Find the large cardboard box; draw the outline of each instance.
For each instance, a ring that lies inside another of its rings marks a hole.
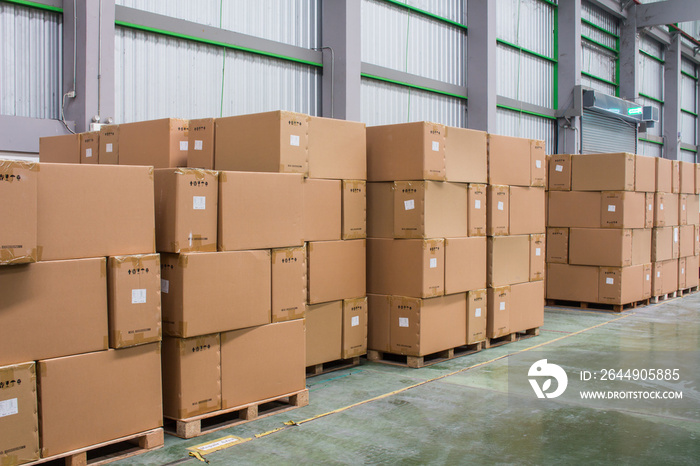
[[[649,156],[635,155],[635,191],[640,192],[656,192],[656,165],[655,158]]]
[[[113,256],[108,258],[108,299],[110,347],[119,348],[160,341],[162,336],[161,323],[161,298],[160,257],[157,253],[147,255]]]
[[[646,194],[637,192],[613,191],[611,192],[602,192],[601,195],[602,204],[601,209],[601,226],[604,228],[644,228],[646,224]]]
[[[101,164],[108,164],[115,165],[119,163],[119,125],[102,125],[100,128],[98,162]]]
[[[680,161],[672,160],[672,186],[671,193],[676,194],[680,193]]]
[[[546,263],[552,263],[567,264],[569,259],[568,253],[569,249],[569,228],[547,228],[546,247]]]
[[[571,154],[554,154],[550,156],[548,166],[548,191],[571,191]]]
[[[305,389],[305,364],[306,358],[304,320],[294,320],[289,322],[274,323],[258,327],[228,332],[221,335],[222,399],[222,408],[227,409],[300,391]]]
[[[629,229],[589,229],[571,228],[569,238],[569,263],[573,265],[582,265],[616,267],[631,266],[633,257],[633,231]]]
[[[548,299],[574,301],[592,303],[598,302],[598,294],[599,267],[567,265],[565,264],[550,264],[547,265],[547,285],[546,290]]]
[[[530,140],[530,186],[547,188],[547,169],[545,147],[545,141],[541,140]]]
[[[271,258],[268,250],[204,253],[162,254],[161,259],[163,334],[170,336],[186,338],[266,324],[271,321]]]
[[[687,198],[686,209],[687,207],[687,223],[689,224],[698,225],[700,222],[700,213],[699,215],[700,207],[700,200],[699,196],[694,194],[695,195],[688,195]]]
[[[545,205],[546,201],[545,188],[541,187],[518,187],[514,186],[510,188],[509,211],[509,235],[532,234],[545,233]]]
[[[486,236],[487,218],[487,185],[481,184],[470,184],[467,189],[468,211],[467,209],[468,232],[468,236]]]
[[[678,289],[678,274],[679,270],[678,263],[678,259],[671,260],[662,262],[662,279],[663,283],[662,294],[672,293]]]
[[[632,265],[636,265],[647,264],[651,262],[652,238],[654,230],[646,228],[647,229],[632,229]]]
[[[0,307],[0,365],[4,365],[106,349],[108,345],[108,328],[106,258],[91,259],[43,262],[0,268],[0,294],[3,298]]]
[[[308,120],[308,174],[310,178],[341,179],[367,180],[366,132],[365,123],[311,116]]]
[[[688,218],[687,203],[689,195],[685,194],[679,194],[679,213],[678,211],[679,218],[679,225],[688,225]]]
[[[679,194],[671,194],[665,193],[665,210],[664,214],[665,218],[665,226],[675,226],[680,225],[679,207],[680,203],[680,199]]]
[[[192,168],[196,168],[213,170],[215,166],[215,154],[214,150],[215,138],[215,118],[206,118],[202,119],[190,120],[189,124],[188,143],[187,166]]]
[[[367,297],[343,300],[343,327],[342,350],[342,359],[348,359],[358,357],[367,353],[367,344],[368,304]]]
[[[488,288],[488,302],[487,327],[486,334],[487,338],[497,338],[511,333],[510,326],[510,310],[512,302],[511,291],[511,286],[502,286],[504,287]]]
[[[303,214],[304,241],[329,241],[341,239],[342,184],[340,180],[312,179],[304,179],[303,188],[304,201]]]
[[[335,301],[311,305],[307,307],[305,320],[306,332],[306,358],[305,367],[313,366],[342,359],[343,318],[343,300]],[[288,351],[297,351],[297,348],[289,348]]]
[[[275,111],[271,112],[218,118],[215,121],[215,170],[258,172],[293,173],[308,174],[309,128],[309,115],[285,111]]]
[[[700,265],[700,256],[696,255],[694,256],[690,256],[686,258],[686,288],[698,287],[699,282],[699,273],[698,273]]]
[[[674,232],[673,227],[659,227],[653,229],[652,238],[652,251],[651,258],[653,262],[659,262],[669,260],[673,258],[674,242]]]
[[[655,193],[646,193],[646,209],[645,224],[645,228],[649,229],[653,228],[654,224],[654,215]]]
[[[367,243],[367,292],[372,294],[395,295],[411,297],[427,297],[442,296],[445,292],[445,239],[419,240],[398,240],[379,238],[368,238]]]
[[[487,304],[487,298],[488,294],[486,289],[468,291],[467,297],[467,344],[470,345],[486,340],[487,316],[488,309]]]
[[[368,345],[368,349],[384,352],[391,352],[390,334],[391,314],[391,297],[386,295],[374,294],[367,294],[368,308],[368,326],[367,331]]]
[[[680,193],[687,194],[695,194],[695,176],[696,168],[694,163],[681,161],[679,162],[680,168]]]
[[[337,300],[362,297],[366,295],[366,240],[360,239],[359,240],[312,242],[308,244],[308,303],[313,304]]]
[[[372,238],[394,238],[394,192],[394,182],[378,183],[371,182],[367,184],[367,237]]]
[[[395,181],[394,186],[394,238],[401,238],[466,237],[468,232],[467,211],[467,192],[466,185],[445,182],[427,181]]]
[[[487,237],[472,237],[468,238],[445,238],[444,265],[445,294],[452,294],[486,288],[487,241]]]
[[[686,259],[687,258],[683,257],[678,259],[678,281],[677,290],[683,290],[687,288],[686,284],[687,282]]]
[[[161,357],[160,342],[134,347],[83,354],[39,361],[39,387],[42,457],[48,457],[156,428],[162,426]]]
[[[643,265],[644,281],[642,299],[647,299],[652,297],[652,285],[653,263],[648,263]]]
[[[544,280],[545,268],[545,254],[546,234],[534,234],[530,236],[530,271],[529,282]]]
[[[509,320],[510,332],[518,332],[533,329],[543,326],[544,320],[544,282],[540,280],[511,286],[511,302]]]
[[[572,154],[572,190],[577,191],[635,191],[635,155],[628,153],[610,153],[608,154]]]
[[[547,226],[552,227],[558,227],[601,228],[601,194],[596,192],[556,191],[550,191],[548,194],[548,215]]]
[[[80,134],[80,163],[85,164],[98,164],[99,146],[99,140],[100,132],[87,132]]]
[[[488,169],[487,142],[488,136],[486,132],[447,126],[445,130],[445,158],[446,180],[452,182],[481,183],[485,185],[488,181]]]
[[[219,172],[219,200],[218,247],[219,251],[301,246],[303,242],[303,176],[298,174],[229,172]]]
[[[431,180],[444,181],[446,177],[445,152],[445,125],[426,122],[411,123],[366,127],[368,181],[390,181]]]
[[[0,218],[5,219],[0,226],[0,266],[5,265],[35,262],[37,258],[37,185],[39,164],[27,162],[0,160],[0,214]]]
[[[510,211],[509,207],[510,197],[510,188],[506,186],[489,185],[487,189],[487,226],[486,231],[488,236],[503,236],[509,234],[509,225]]]
[[[601,267],[599,274],[599,303],[623,305],[644,299],[644,285],[645,281],[644,272],[644,265],[638,265],[627,267]]]
[[[489,134],[489,154],[488,152],[489,182],[490,185],[531,186],[531,145],[529,139]]]
[[[80,154],[80,134],[68,134],[58,136],[40,137],[39,161],[43,163],[68,163],[79,164],[81,159]]]
[[[488,237],[487,264],[487,285],[490,287],[496,287],[526,282],[530,281],[530,252],[531,248],[530,239],[530,235],[519,235],[521,236]]]
[[[43,261],[116,255],[155,253],[154,235],[155,227],[153,169],[149,167],[131,167],[98,165],[42,164],[38,181],[38,259]]]
[[[668,210],[668,204],[665,198],[673,195],[669,193],[662,193],[658,192],[655,193],[654,208],[654,220],[653,227],[663,227],[667,225],[666,220],[666,213]],[[671,223],[667,224],[671,226]]]
[[[218,189],[218,175],[215,171],[188,168],[156,169],[155,172],[156,251],[162,252],[181,253],[195,251],[216,251],[217,239]]]
[[[679,257],[686,257],[695,255],[695,248],[696,234],[694,225],[679,226]]]
[[[40,459],[39,445],[37,393],[36,382],[36,367],[34,362],[0,367],[0,465],[19,465]]]
[[[659,296],[664,294],[663,273],[663,262],[653,262],[652,265],[652,296]]]
[[[171,419],[185,419],[221,409],[221,359],[220,334],[213,334],[185,339],[169,337],[163,338],[162,349],[163,411],[164,416]]]
[[[342,240],[357,239],[362,239],[367,237],[367,182],[363,180],[342,180],[342,210],[341,214],[342,236]]]
[[[164,168],[187,167],[189,120],[168,118],[156,120],[119,124],[119,165],[148,165],[157,168]]]
[[[656,192],[671,193],[672,191],[673,169],[671,160],[658,157],[654,158],[656,165]]]
[[[271,253],[272,257],[271,275],[272,307],[271,322],[278,322],[303,318],[305,313],[307,293],[307,279],[306,246],[293,248],[273,249]]]

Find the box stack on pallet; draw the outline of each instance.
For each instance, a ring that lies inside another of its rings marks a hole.
[[[672,192],[677,186],[678,196],[678,226],[673,226],[673,239],[674,253],[677,244],[678,255],[676,295],[682,296],[698,290],[698,270],[700,266],[700,249],[699,213],[700,207],[698,177],[698,172],[700,165],[681,161],[672,161]],[[654,301],[658,302],[658,300],[668,288],[669,295],[674,296],[670,289],[670,285],[666,286],[668,274],[673,275],[672,271],[666,274],[664,269],[673,267],[664,263],[660,265],[654,264],[654,274],[661,272],[660,278],[663,283],[663,287],[659,287],[663,293],[654,294]],[[665,210],[661,212],[660,205],[669,194],[657,193],[659,209],[657,213],[660,220],[667,222],[669,212]],[[656,288],[653,282],[655,292]]]
[[[160,276],[159,257],[154,250],[153,168],[147,167],[92,166],[72,164],[0,162],[0,214],[7,220],[0,229],[0,293],[3,297],[0,318],[0,463],[16,464],[62,458],[74,463],[86,462],[86,452],[125,441],[139,443],[138,453],[163,446],[160,356]],[[42,145],[42,159],[46,159],[46,146]]]
[[[546,157],[543,141],[489,134],[489,185],[487,189],[487,262],[488,308],[487,347],[506,342],[514,341],[520,336],[533,336],[538,334],[544,318],[545,218]]]

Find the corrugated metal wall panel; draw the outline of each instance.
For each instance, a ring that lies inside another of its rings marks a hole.
[[[582,35],[607,46],[616,49],[617,47],[617,39],[614,37],[604,32],[585,23],[582,23]]]
[[[582,39],[582,66],[581,71],[589,73],[612,82],[616,82],[616,57],[613,53],[586,41]],[[611,95],[614,95],[614,86],[612,86],[613,91]]]
[[[685,59],[681,59],[681,70],[691,74],[692,75],[696,76],[696,68],[694,63],[689,60]]]
[[[466,101],[456,98],[418,90],[370,79],[362,79],[361,88],[361,109],[362,121],[369,126],[402,123],[417,121],[430,121],[456,127],[466,127]]]
[[[696,118],[692,115],[682,112],[680,118],[681,142],[693,145],[697,145],[696,132],[697,125]]]
[[[58,119],[60,117],[62,52],[62,15],[47,11],[4,3],[0,3],[0,114],[36,118]]]
[[[648,36],[642,34],[639,41],[640,49],[655,56],[659,58],[664,59],[664,45]]]
[[[647,56],[640,53],[638,54],[639,60],[638,87],[640,92],[648,95],[657,99],[663,100],[664,96],[663,88],[664,84],[663,73],[664,75],[664,65],[661,63]]]
[[[650,143],[643,141],[639,141],[637,148],[637,154],[641,155],[657,157],[663,157],[663,146],[658,144]]]
[[[556,152],[555,122],[552,120],[532,115],[517,112],[506,109],[497,108],[497,134],[541,140],[545,140],[546,149],[546,153],[550,154]]]
[[[615,86],[590,78],[586,76],[581,76],[581,84],[597,91],[599,91],[609,95],[615,95],[615,90],[616,90]]]
[[[553,57],[554,32],[554,21],[553,6],[539,0],[498,0],[497,5],[497,37],[504,40],[549,57]]]
[[[582,153],[635,152],[637,134],[635,125],[618,118],[615,118],[592,111],[584,110],[581,123]]]
[[[694,152],[682,150],[680,152],[680,156],[679,160],[686,162],[688,162],[695,163],[697,158],[697,154]]]
[[[551,62],[498,43],[497,48],[497,94],[524,102],[551,108],[553,107],[553,95],[554,67]]]
[[[681,75],[681,108],[689,111],[696,112],[697,99],[696,92],[698,82],[684,75]]]
[[[467,38],[466,31],[460,28],[380,0],[362,0],[362,18],[361,51],[362,61],[373,64],[461,86],[466,86],[466,56]]]
[[[402,0],[409,5],[465,25],[467,24],[466,19],[467,19],[466,6],[466,0]]]
[[[591,22],[609,31],[618,35],[620,31],[619,26],[619,20],[614,16],[608,13],[587,1],[582,1],[581,18]]]

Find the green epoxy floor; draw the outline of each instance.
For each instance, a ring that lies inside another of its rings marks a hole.
[[[296,426],[290,426],[269,435],[207,455],[210,464],[494,464],[552,464],[556,463],[633,464],[700,464],[700,425],[697,416],[659,416],[643,411],[541,402],[531,397],[508,396],[508,360],[515,360],[512,355],[526,351],[562,351],[569,349],[636,351],[700,351],[700,293],[619,314],[614,313],[546,308],[544,325],[539,336],[494,348],[420,369],[408,369],[363,361],[359,367],[331,373],[309,379],[310,405],[188,440],[165,435],[165,448],[115,463],[124,465],[205,464],[188,456],[188,447],[230,435],[246,438],[282,427],[289,420],[299,421],[428,381],[421,385],[387,396]]]

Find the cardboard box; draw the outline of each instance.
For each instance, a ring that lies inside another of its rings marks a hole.
[[[108,345],[108,326],[106,268],[106,258],[94,258],[79,260],[42,262],[10,267],[0,267],[0,296],[4,297],[0,310],[0,365],[4,365],[106,349]]]
[[[222,373],[222,408],[227,409],[300,391],[305,389],[305,362],[306,358],[304,320],[294,320],[224,333],[221,337],[222,351],[221,357]]]
[[[528,282],[530,278],[530,250],[531,248],[529,235],[521,235],[519,236],[493,237],[488,237],[487,254],[487,283],[489,287],[496,287],[519,283]]]
[[[394,186],[393,182],[388,182],[384,183],[367,183],[367,236],[370,238],[394,238],[394,196],[393,192]]]
[[[598,302],[602,303],[611,304],[622,305],[642,300],[644,295],[644,265],[638,265],[627,267],[601,267],[599,278],[599,298]]]
[[[643,285],[643,292],[642,299],[647,299],[652,297],[652,285],[653,263],[648,263],[643,265],[644,280]]]
[[[687,212],[687,223],[689,224],[698,225],[700,222],[700,213],[699,215],[700,207],[700,198],[696,195],[688,195],[687,198],[686,208]]]
[[[683,290],[687,288],[686,283],[687,283],[686,274],[686,257],[681,257],[678,261],[678,281],[677,290]]]
[[[695,240],[695,244],[694,255],[700,255],[700,228],[696,224],[695,229],[695,233],[696,235]]]
[[[447,126],[445,130],[445,162],[446,180],[452,182],[479,183],[486,184],[488,180],[487,132]]]
[[[307,293],[307,279],[306,246],[293,248],[273,249],[271,253],[272,257],[271,275],[272,307],[271,322],[278,322],[303,318],[305,313]]]
[[[220,335],[215,334],[185,339],[168,337],[163,338],[162,349],[163,411],[164,417],[172,419],[185,419],[221,409],[221,358]]]
[[[640,192],[652,192],[656,191],[656,163],[654,157],[635,155],[635,191]]]
[[[653,227],[661,227],[666,226],[666,213],[668,210],[668,205],[666,201],[666,197],[672,195],[669,193],[660,193],[655,193],[654,208],[654,220]]]
[[[358,240],[317,242],[308,243],[308,303],[313,304],[337,300],[362,297],[366,295],[366,239]]]
[[[681,161],[679,162],[680,188],[680,193],[687,194],[695,194],[695,176],[696,168],[694,163]]]
[[[530,186],[546,188],[547,184],[547,169],[545,147],[545,141],[541,140],[530,140],[530,156],[531,160],[530,175]]]
[[[59,136],[39,137],[40,146],[39,153],[39,159],[41,163],[66,163],[79,164],[81,159],[80,154],[80,134],[67,134]]]
[[[445,182],[425,181],[395,181],[394,186],[394,238],[401,238],[466,237],[468,232],[467,211],[467,192],[466,185]]]
[[[698,287],[699,282],[699,276],[698,272],[700,267],[700,256],[696,255],[694,256],[690,256],[686,258],[686,288]]]
[[[357,239],[363,239],[367,237],[367,183],[363,180],[342,180],[342,210],[341,214],[342,236],[342,240]]]
[[[653,262],[659,262],[669,260],[673,258],[674,242],[673,231],[673,227],[658,227],[653,229],[652,238],[652,252],[651,257]]]
[[[700,194],[700,163],[696,163],[695,166],[696,170],[695,177],[695,189],[694,193],[696,194]]]
[[[678,213],[679,217],[679,225],[688,225],[688,215],[687,206],[688,194],[679,194],[679,209]]]
[[[38,259],[43,261],[116,255],[143,254],[155,252],[154,235],[155,226],[153,169],[148,167],[99,166],[64,164],[42,164],[38,181]]]
[[[446,177],[445,152],[445,125],[426,122],[411,123],[366,127],[368,181],[392,181],[431,180],[444,181]]]
[[[489,185],[487,189],[487,236],[503,236],[509,234],[509,225],[510,211],[509,207],[510,197],[510,188],[506,186]]]
[[[119,165],[148,165],[157,168],[164,168],[187,167],[189,120],[168,118],[156,120],[119,124]]]
[[[547,279],[547,299],[573,301],[592,303],[598,302],[598,294],[599,267],[567,265],[563,264],[548,264],[546,277]]]
[[[546,234],[534,234],[530,236],[530,272],[529,281],[540,281],[544,279],[545,267],[545,249]]]
[[[678,264],[678,259],[671,260],[662,262],[662,279],[663,283],[662,294],[668,294],[677,291],[678,287],[678,273],[679,269]]]
[[[11,366],[0,367],[0,379],[2,383],[0,390],[0,459],[1,465],[19,465],[40,459],[39,445],[37,393],[36,382],[36,367],[34,362],[30,362]]]
[[[569,263],[573,265],[584,265],[614,267],[632,266],[633,242],[632,229],[589,229],[571,228],[569,238]]]
[[[187,166],[192,168],[196,168],[213,170],[215,166],[215,154],[214,150],[215,140],[215,118],[205,118],[203,119],[190,120],[189,124],[188,143]]]
[[[512,301],[511,294],[511,286],[502,286],[504,287],[488,288],[488,304],[487,327],[486,336],[489,338],[497,338],[511,333],[510,328],[510,309]]]
[[[310,178],[341,179],[367,180],[366,133],[365,123],[311,116],[308,119],[308,173]]]
[[[440,351],[465,345],[467,340],[467,296],[465,292],[457,294],[426,299],[391,296],[391,321],[390,325],[391,353],[412,356],[424,356]]]
[[[547,228],[546,247],[546,263],[552,263],[567,264],[569,259],[568,255],[569,247],[569,228]]]
[[[342,359],[348,359],[358,357],[367,353],[367,342],[368,306],[367,297],[352,299],[343,301],[343,327],[342,350]]]
[[[664,294],[663,273],[664,268],[663,266],[663,262],[653,262],[652,265],[652,296],[659,296]]]
[[[486,340],[487,316],[488,309],[487,302],[487,298],[488,294],[486,289],[468,291],[467,297],[467,346]]]
[[[652,238],[653,229],[632,229],[632,265],[636,265],[647,264],[651,262]]]
[[[317,304],[308,306],[305,319],[306,333],[306,359],[305,368],[342,359],[343,315],[343,300]],[[290,351],[296,351],[296,348],[289,348]]]
[[[87,132],[85,133],[80,133],[80,163],[85,164],[98,164],[99,148],[99,140],[100,132]]]
[[[679,226],[679,257],[686,257],[695,255],[696,230],[694,225]]]
[[[547,226],[552,227],[558,227],[601,228],[601,194],[596,192],[557,191],[550,191],[548,194],[548,215]]]
[[[468,208],[467,212],[468,232],[468,236],[472,237],[479,236],[486,236],[487,218],[487,185],[481,184],[470,184],[467,189],[467,196]]]
[[[676,226],[673,227],[673,248],[672,255],[673,259],[676,259],[680,257],[680,227]]]
[[[546,201],[545,188],[541,187],[514,187],[510,187],[509,212],[509,235],[532,234],[545,233],[545,205]]]
[[[645,224],[645,228],[649,229],[653,228],[654,224],[654,215],[655,193],[646,193],[646,209]]]
[[[98,162],[101,164],[110,164],[114,165],[119,164],[119,125],[102,125],[100,128]]]
[[[680,204],[680,194],[668,194],[668,192],[665,196],[665,222],[666,226],[675,226],[680,225],[680,218],[679,214]]]
[[[511,286],[511,302],[509,320],[510,332],[516,332],[524,331],[544,326],[544,282],[540,280]]]
[[[155,169],[154,183],[155,187],[156,219],[156,250],[162,252],[181,253],[195,251],[216,251],[217,239],[218,189],[218,175],[216,171],[186,168]]]
[[[644,228],[646,224],[646,211],[647,209],[645,193],[617,191],[612,192],[602,192],[601,195],[602,204],[601,209],[601,226],[604,228]]]
[[[0,214],[0,218],[5,219],[0,227],[0,266],[36,262],[37,258],[37,184],[39,168],[39,164],[28,162],[0,160]]]
[[[304,241],[329,241],[341,239],[342,184],[340,180],[312,179],[305,179],[303,185],[303,197],[304,201],[303,214]]]
[[[671,160],[655,157],[656,167],[656,192],[671,193],[673,184],[673,169]]]
[[[610,153],[608,154],[572,154],[572,190],[577,191],[635,191],[635,155],[628,153]]]
[[[110,348],[120,348],[160,341],[162,336],[161,325],[161,298],[160,257],[157,253],[147,255],[113,256],[108,258],[108,303]]]
[[[268,250],[242,251],[205,253],[161,254],[161,261],[163,334],[170,336],[186,338],[266,324],[271,322],[271,259],[269,249]]]
[[[680,193],[680,161],[672,160],[672,186],[671,193],[676,194]]]
[[[217,118],[215,122],[215,170],[258,172],[293,173],[308,174],[309,130],[309,115],[285,111],[272,111],[272,112]]]
[[[445,243],[444,239],[422,240],[397,240],[380,238],[374,239],[370,237],[367,241],[367,292],[374,294],[395,295],[411,297],[431,297],[444,295],[445,290]]]
[[[548,191],[571,191],[571,154],[552,154],[549,159],[548,180]]]
[[[161,357],[160,342],[116,350],[110,350],[39,361],[39,387],[42,457],[48,457],[156,428],[162,426]],[[81,401],[68,404],[69,399]]]
[[[488,163],[489,169],[489,185],[495,185],[524,186],[530,186],[531,182],[531,148],[529,139],[489,134],[489,159]]]
[[[386,295],[372,294],[367,294],[368,306],[368,332],[367,336],[368,340],[368,349],[384,352],[391,352],[391,347],[389,330],[391,321],[391,297]]]
[[[471,237],[469,238],[445,238],[444,247],[444,268],[445,294],[452,294],[486,288],[487,237]]]
[[[228,172],[220,172],[219,177],[219,198],[218,247],[219,251],[301,246],[303,242],[303,176],[299,174]]]

